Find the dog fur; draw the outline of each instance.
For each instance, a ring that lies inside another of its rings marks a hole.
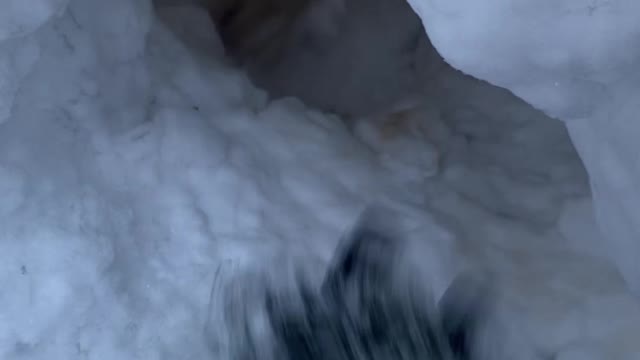
[[[272,285],[258,272],[230,281],[218,280],[212,292],[211,312],[207,325],[207,338],[216,359],[249,360],[467,360],[479,359],[473,347],[480,326],[486,298],[476,285],[464,278],[455,280],[437,305],[419,285],[397,279],[398,253],[405,245],[400,235],[382,226],[385,218],[368,213],[342,242],[320,285],[316,287],[301,272],[297,272],[287,288]]]

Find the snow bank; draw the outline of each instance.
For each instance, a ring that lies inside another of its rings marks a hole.
[[[632,0],[567,0],[547,2],[524,0],[502,0],[478,2],[459,0],[408,0],[420,17],[435,47],[450,64],[468,74],[506,88],[529,103],[550,115],[565,121],[575,144],[589,172],[598,219],[606,239],[605,247],[635,291],[640,293],[640,209],[640,195],[636,185],[640,183],[640,163],[637,159],[640,124],[637,120],[640,101],[640,76],[637,71],[640,63],[640,3]]]
[[[192,9],[174,13],[174,34],[153,13],[149,2],[132,0],[74,0],[41,2],[43,11],[12,13],[11,23],[30,25],[23,31],[9,31],[0,45],[2,61],[0,102],[5,120],[0,126],[0,357],[4,359],[123,359],[210,358],[209,340],[203,334],[209,309],[209,296],[217,267],[229,260],[239,267],[286,270],[289,263],[302,263],[312,271],[325,264],[339,237],[369,201],[382,201],[399,210],[414,248],[408,249],[409,264],[438,295],[459,270],[466,267],[486,269],[503,288],[494,330],[489,332],[498,359],[531,358],[542,353],[570,359],[593,348],[605,358],[637,358],[637,343],[624,336],[638,334],[640,310],[611,266],[586,252],[576,252],[571,243],[580,243],[590,203],[585,174],[563,127],[504,92],[445,68],[436,82],[431,102],[376,120],[354,118],[352,130],[336,117],[309,109],[293,98],[267,102],[266,94],[254,87],[243,73],[224,64],[222,50],[205,14]],[[419,151],[405,143],[427,143]],[[504,327],[513,338],[505,342]]]

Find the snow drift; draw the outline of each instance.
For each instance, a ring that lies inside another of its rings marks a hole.
[[[637,359],[640,307],[615,268],[599,255],[609,249],[631,284],[634,270],[629,256],[635,243],[625,243],[635,233],[632,127],[622,122],[633,111],[629,89],[635,89],[633,73],[609,81],[609,101],[591,101],[591,94],[565,92],[580,105],[567,109],[513,92],[557,117],[569,114],[583,118],[568,124],[587,167],[602,225],[602,238],[591,217],[591,196],[587,178],[563,125],[533,109],[507,92],[440,65],[436,74],[427,69],[431,86],[410,85],[429,95],[390,115],[381,111],[395,103],[395,99],[365,115],[368,99],[399,97],[404,85],[382,96],[374,91],[354,101],[350,121],[310,108],[292,97],[271,101],[244,73],[223,60],[225,54],[207,16],[193,8],[171,11],[160,18],[147,0],[8,1],[0,16],[0,357],[4,359],[207,359],[211,342],[204,333],[215,269],[228,260],[239,268],[258,268],[285,277],[291,264],[304,264],[310,272],[325,268],[340,236],[369,202],[383,202],[403,215],[403,227],[411,244],[405,260],[439,297],[455,275],[467,267],[489,273],[501,289],[489,342],[495,359],[557,358]],[[432,21],[427,16],[446,16],[425,6],[439,2],[412,3],[445,59],[474,75],[473,65],[490,56],[490,47],[451,49],[455,20]],[[519,73],[517,58],[500,58],[512,66],[475,74],[499,85],[546,89],[542,81],[500,84],[500,78]],[[413,61],[430,51],[420,46],[407,58],[369,65],[370,74],[389,66],[412,74],[423,65]],[[383,93],[399,84],[394,76],[378,76],[375,83]],[[341,96],[344,107],[358,91],[354,81]],[[613,2],[630,17],[632,2]],[[603,125],[604,114],[613,114],[611,126]],[[356,28],[376,22],[363,19]],[[366,30],[349,39],[366,38]],[[384,53],[370,40],[373,52]]]

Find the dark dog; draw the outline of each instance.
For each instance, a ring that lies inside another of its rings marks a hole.
[[[460,279],[449,288],[437,306],[416,288],[396,281],[396,253],[404,244],[398,236],[375,224],[379,217],[367,215],[342,244],[319,289],[314,289],[306,280],[298,279],[294,290],[280,291],[268,286],[257,286],[252,289],[236,293],[235,302],[231,301],[220,307],[227,314],[209,322],[209,327],[224,326],[229,333],[225,336],[227,344],[215,343],[216,358],[244,359],[313,360],[354,360],[358,359],[401,360],[460,360],[475,359],[473,343],[481,317],[482,303],[471,285]]]

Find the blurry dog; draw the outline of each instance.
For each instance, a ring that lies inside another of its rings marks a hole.
[[[486,299],[478,287],[462,279],[453,282],[437,306],[416,287],[395,280],[397,263],[394,256],[404,245],[398,235],[379,225],[387,220],[368,213],[345,239],[339,249],[320,286],[316,289],[300,275],[291,289],[285,290],[270,286],[258,275],[251,283],[239,279],[213,290],[207,333],[216,359],[251,360],[348,360],[366,359],[379,360],[463,360],[480,359],[475,353],[474,344],[481,321]]]

